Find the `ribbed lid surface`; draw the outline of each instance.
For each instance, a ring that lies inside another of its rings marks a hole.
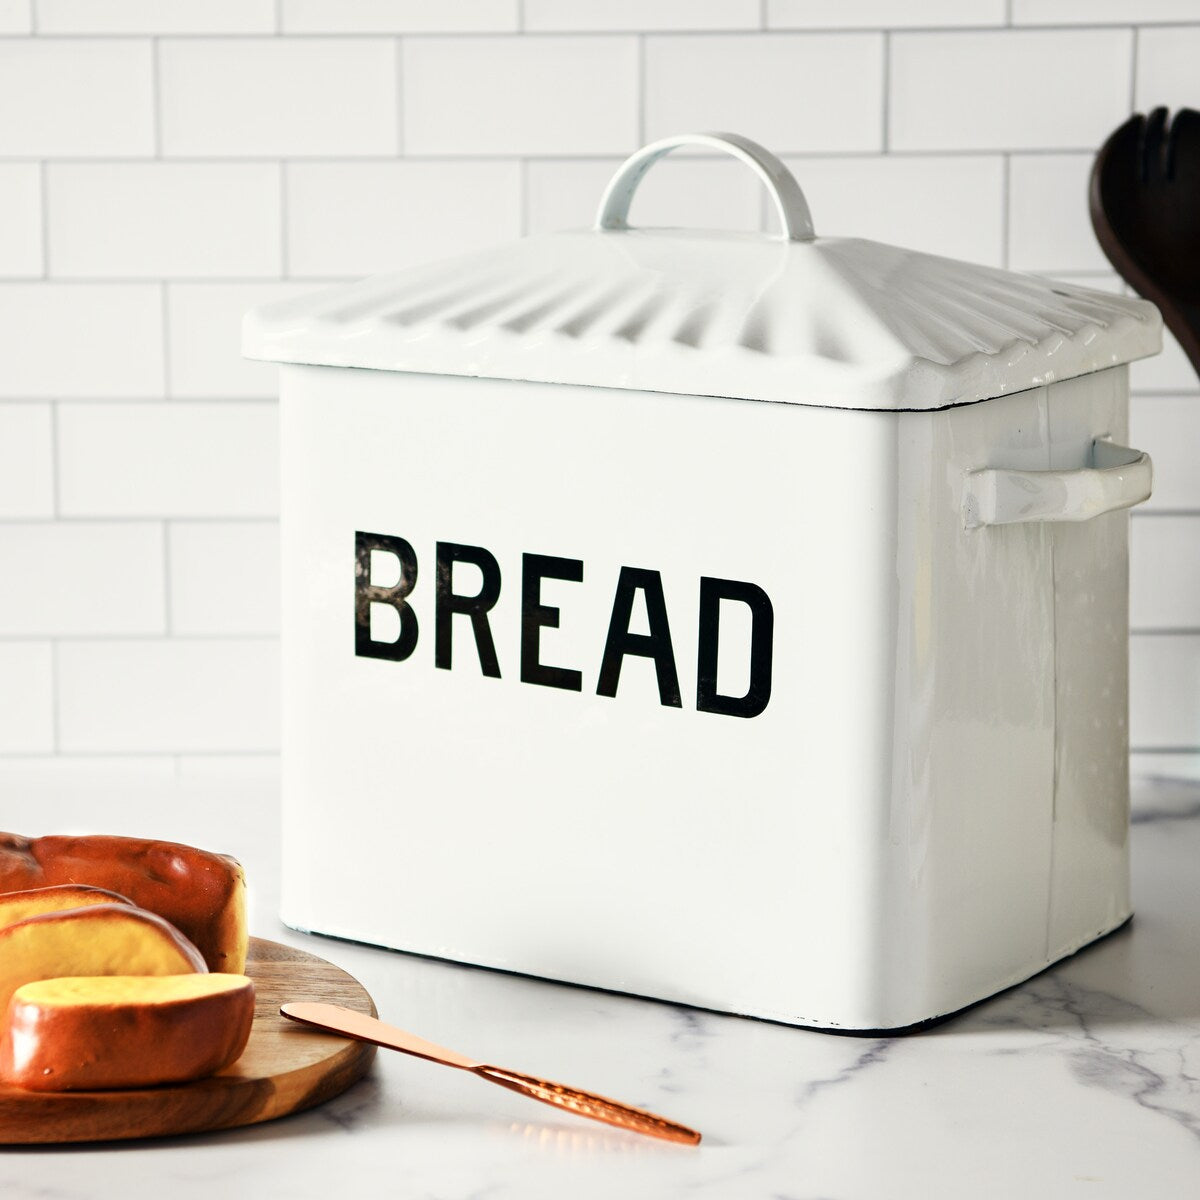
[[[696,136],[651,146],[629,161],[609,187],[597,229],[543,236],[268,306],[246,316],[243,347],[248,357],[284,362],[551,382],[876,410],[931,409],[1003,395],[1147,356],[1160,349],[1161,323],[1156,309],[1144,301],[861,240],[813,237],[804,200],[783,167],[762,149],[732,135]],[[666,149],[696,139],[736,151],[766,178],[791,238],[681,230],[629,229],[623,221],[629,198],[646,168]]]

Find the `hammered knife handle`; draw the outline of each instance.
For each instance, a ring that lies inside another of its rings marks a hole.
[[[657,1115],[596,1094],[568,1087],[564,1085],[485,1064],[481,1064],[468,1068],[476,1075],[533,1099],[585,1117],[638,1133],[695,1146],[702,1139],[699,1132]]]

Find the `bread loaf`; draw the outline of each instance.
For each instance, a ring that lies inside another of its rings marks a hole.
[[[0,894],[0,928],[41,913],[100,904],[119,904],[130,905],[128,898],[108,890],[87,885],[66,884]]]
[[[32,839],[9,833],[0,833],[0,893],[64,884],[85,884],[114,891],[137,906],[163,917],[199,949],[210,971],[240,973],[244,969],[248,942],[245,902],[245,878],[240,864],[234,858],[170,842],[115,836],[47,836]]]
[[[92,1090],[150,1086],[198,1079],[220,1070],[240,1057],[249,1037],[254,1010],[254,986],[246,976],[225,974],[150,976],[67,977],[27,984],[17,989],[10,1003],[8,1029],[0,1039],[0,1078],[11,1084],[34,1090]]]
[[[11,995],[25,983],[66,976],[136,975],[178,975],[208,972],[200,952],[172,926],[155,914],[124,905],[106,904],[39,914],[0,929],[0,1015],[6,1012]]]

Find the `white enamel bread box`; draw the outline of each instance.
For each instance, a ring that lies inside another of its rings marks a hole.
[[[245,322],[247,355],[283,363],[284,920],[293,927],[438,957],[801,1025],[850,1030],[904,1028],[951,1012],[1020,981],[1127,920],[1127,509],[1150,494],[1150,461],[1127,444],[1127,362],[1159,349],[1160,318],[1145,302],[857,240],[815,237],[801,189],[773,155],[737,135],[689,135],[634,154],[609,185],[595,229],[537,238],[260,309]],[[733,154],[763,178],[781,218],[783,237],[629,228],[632,191],[657,157],[684,143]]]

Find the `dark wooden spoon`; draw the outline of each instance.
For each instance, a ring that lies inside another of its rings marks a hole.
[[[1142,296],[1155,303],[1200,376],[1200,112],[1183,108],[1169,122],[1167,108],[1156,108],[1147,118],[1137,113],[1115,131],[1097,154],[1091,178],[1090,209],[1094,230],[1103,251],[1118,273]]]

